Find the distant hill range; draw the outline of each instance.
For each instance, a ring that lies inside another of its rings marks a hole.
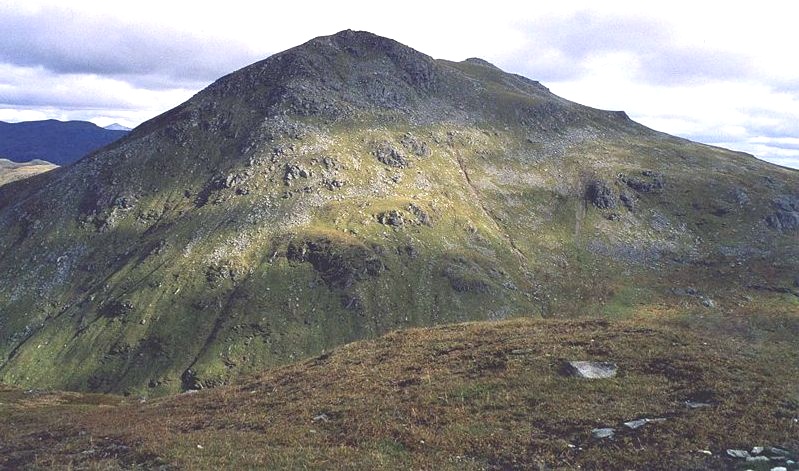
[[[91,152],[113,142],[126,135],[129,130],[119,125],[112,125],[107,128],[100,127],[90,122],[80,121],[71,121],[46,120],[15,123],[0,122],[0,155],[16,162],[25,162],[37,159],[44,160],[59,165],[69,164]]]

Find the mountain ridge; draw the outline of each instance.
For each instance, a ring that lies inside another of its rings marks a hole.
[[[65,168],[0,188],[0,282],[0,381],[16,384],[83,390],[160,394],[229,383],[239,375],[329,350],[337,345],[403,327],[522,316],[570,317],[588,313],[624,317],[642,306],[667,305],[697,316],[707,309],[736,310],[768,300],[780,312],[790,312],[798,255],[793,222],[799,215],[799,173],[763,163],[748,155],[706,146],[650,130],[619,112],[592,109],[558,97],[536,82],[474,61],[454,62],[433,59],[399,43],[367,33],[347,31],[315,39],[222,77],[185,103],[137,127],[125,137]]]

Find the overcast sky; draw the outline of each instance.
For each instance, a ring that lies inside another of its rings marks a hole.
[[[351,27],[390,37],[437,58],[456,60],[479,56],[507,70],[540,81],[558,95],[593,107],[626,111],[634,119],[652,128],[703,142],[748,152],[775,163],[799,168],[799,65],[795,50],[799,43],[792,1],[733,2],[620,2],[602,1],[512,2],[504,1],[480,2],[481,8],[468,7],[468,2],[405,1],[401,2],[308,1],[268,2],[223,1],[214,3],[140,0],[135,2],[0,0],[0,120],[81,119],[104,125],[117,122],[131,127],[175,106],[226,73],[316,37]]]

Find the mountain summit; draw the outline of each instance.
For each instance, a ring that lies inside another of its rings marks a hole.
[[[748,155],[690,142],[648,129],[619,112],[589,108],[555,96],[537,82],[502,71],[483,60],[437,61],[398,42],[363,32],[346,31],[312,40],[221,78],[187,102],[139,126],[121,140],[66,167],[0,189],[0,382],[29,386],[156,394],[225,384],[241,373],[327,351],[336,345],[407,326],[522,316],[624,315],[641,308],[724,310],[763,296],[794,296],[799,255],[799,173],[762,162]]]
[[[103,129],[114,131],[126,131],[124,132],[132,131],[130,130],[132,129],[117,123],[114,123],[104,127]]]

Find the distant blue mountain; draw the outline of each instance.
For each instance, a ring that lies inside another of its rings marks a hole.
[[[15,123],[8,123],[0,121],[0,155],[16,162],[25,162],[36,159],[44,160],[60,165],[68,164],[78,160],[85,155],[95,150],[111,143],[126,135],[129,131],[104,129],[90,122],[80,121],[69,121],[46,120]]]

